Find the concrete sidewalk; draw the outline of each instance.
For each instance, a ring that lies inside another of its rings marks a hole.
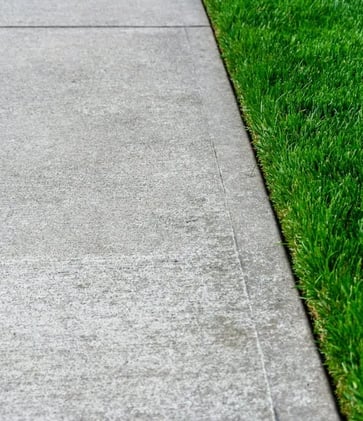
[[[0,248],[0,420],[337,420],[338,415],[294,284],[271,209],[203,8],[199,0],[87,0],[69,1],[15,0],[0,3],[0,58],[1,86],[0,109],[0,207],[1,215]]]

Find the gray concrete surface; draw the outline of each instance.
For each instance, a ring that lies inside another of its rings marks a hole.
[[[194,0],[79,0],[75,1],[69,0],[2,0],[0,7],[0,25],[43,25],[48,26],[81,25],[90,26],[97,25],[106,26],[113,25],[142,26],[209,25],[201,2]]]
[[[294,285],[275,222],[210,29],[190,27],[208,22],[199,1],[107,1],[94,2],[5,2],[0,5],[1,24],[15,28],[0,28],[0,129],[1,137],[0,164],[0,420],[336,420],[338,416]],[[93,25],[140,25],[146,28],[97,28]],[[20,28],[16,25],[45,25],[38,28]],[[89,26],[81,28],[60,27],[69,25]]]

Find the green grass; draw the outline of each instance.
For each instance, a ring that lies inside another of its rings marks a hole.
[[[363,248],[363,144],[363,0],[205,0],[221,50],[247,122],[275,209],[292,256],[293,268],[299,280],[299,286],[314,319],[314,326],[327,367],[335,385],[342,412],[353,420],[363,420],[363,283],[362,270]]]

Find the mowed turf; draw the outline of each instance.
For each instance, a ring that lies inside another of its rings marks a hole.
[[[362,268],[363,246],[363,149],[362,145],[363,129],[363,0],[205,0],[205,4],[215,30],[219,44],[251,134],[276,212],[280,220],[285,238],[291,253],[295,273],[314,320],[314,326],[328,370],[332,377],[343,413],[353,420],[363,420],[363,285]]]

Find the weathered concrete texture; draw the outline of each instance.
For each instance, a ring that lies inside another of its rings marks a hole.
[[[0,418],[5,420],[18,419],[122,420],[127,419],[230,419],[259,420],[272,419],[256,343],[254,328],[250,321],[247,301],[235,256],[227,242],[217,250],[222,256],[208,252],[190,255],[109,256],[74,258],[66,261],[36,260],[10,262],[2,265],[1,282],[2,305]]]
[[[274,418],[255,330],[217,168],[201,109],[202,102],[195,83],[189,47],[184,29],[160,30],[42,29],[1,32],[0,79],[8,82],[2,87],[1,212],[3,221],[0,237],[1,262],[0,291],[1,302],[0,419],[225,419],[266,420]]]
[[[217,189],[219,178],[200,110],[200,100],[191,77],[184,31],[175,29],[166,31],[151,30],[44,30],[1,33],[1,79],[8,82],[2,89],[2,123],[0,130],[6,142],[2,148],[1,183],[2,211],[7,224],[0,236],[1,256],[18,257],[41,255],[68,257],[85,253],[163,253],[193,252],[203,244],[202,238],[214,242],[215,229],[225,218],[221,191]],[[223,231],[229,227],[224,222],[221,235],[228,235]]]
[[[205,15],[201,2],[193,0],[80,0],[10,0],[0,1],[0,26],[13,25],[97,25],[127,25],[150,26],[159,25],[163,26],[184,25],[208,25],[208,21]]]

